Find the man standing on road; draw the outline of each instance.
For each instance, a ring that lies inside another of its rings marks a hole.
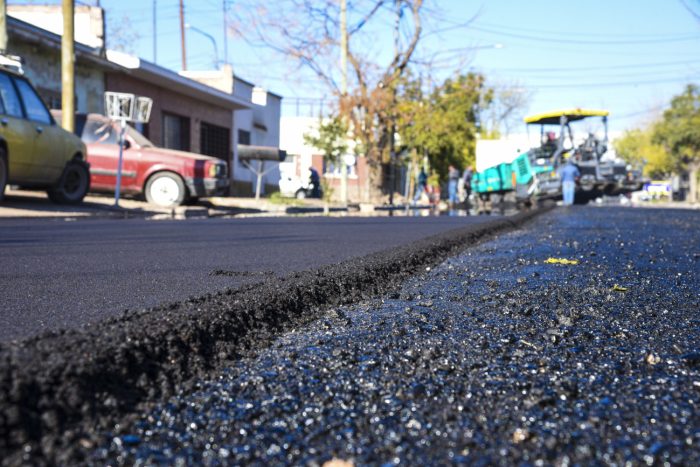
[[[559,170],[559,174],[561,178],[562,182],[563,204],[568,206],[573,204],[576,181],[580,176],[580,171],[569,159]]]
[[[460,177],[459,171],[452,165],[449,165],[448,172],[448,187],[449,205],[450,209],[454,208],[457,202],[457,191],[458,181]]]

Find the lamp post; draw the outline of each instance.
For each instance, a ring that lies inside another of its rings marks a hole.
[[[216,41],[214,37],[206,32],[198,28],[191,25],[190,23],[185,24],[185,28],[199,33],[208,38],[212,42],[214,49],[214,54],[215,58],[214,61],[214,65],[217,69],[221,62],[218,57],[218,49]]]

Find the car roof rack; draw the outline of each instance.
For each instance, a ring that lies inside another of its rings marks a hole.
[[[4,51],[0,51],[0,68],[8,70],[23,75],[24,73],[23,66],[24,62],[23,58],[17,55],[9,54]]]

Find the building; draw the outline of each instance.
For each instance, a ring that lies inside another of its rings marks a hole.
[[[14,11],[17,6],[11,5],[8,9],[7,25],[8,39],[8,52],[21,56],[25,59],[24,71],[46,103],[52,108],[61,108],[61,35],[14,17]],[[104,57],[102,45],[98,41],[88,41],[93,45],[77,42],[75,46],[75,67],[76,111],[81,112],[92,112],[103,113],[104,108],[103,97],[105,90],[105,71],[119,69],[117,65],[112,64]],[[22,17],[28,17],[27,8],[21,8]],[[36,16],[44,23],[44,14]],[[80,7],[79,12],[94,7]],[[37,7],[42,13],[47,10],[43,7]],[[62,24],[61,21],[53,21]]]
[[[228,162],[232,194],[249,196],[254,193],[256,178],[241,162],[238,156],[238,144],[264,146],[279,153],[281,96],[265,91],[234,75],[230,66],[223,66],[220,70],[176,72],[124,53],[106,50],[104,40],[104,12],[100,7],[76,6],[76,28],[76,111],[83,113],[104,113],[104,91],[132,93],[153,98],[150,123],[137,127],[157,146],[195,152],[220,158]],[[8,51],[25,58],[25,72],[49,106],[57,109],[61,107],[61,54],[62,14],[60,5],[8,5]],[[269,171],[263,179],[263,192],[277,189],[280,174],[276,164],[266,162]]]
[[[282,117],[281,122],[281,128],[280,147],[287,152],[287,158],[281,166],[282,177],[301,178],[308,177],[309,168],[313,167],[322,176],[326,186],[332,190],[331,200],[341,200],[341,168],[325,161],[322,153],[317,149],[307,144],[304,140],[304,134],[312,134],[317,131],[321,120],[316,117]],[[355,203],[368,201],[369,170],[366,157],[350,157],[348,162],[355,162],[348,167],[348,201]],[[349,148],[353,146],[354,141],[348,141]]]

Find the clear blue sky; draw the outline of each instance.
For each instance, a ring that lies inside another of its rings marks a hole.
[[[503,83],[520,87],[531,95],[528,114],[564,107],[584,107],[605,108],[611,111],[611,128],[618,130],[635,126],[661,107],[688,82],[700,82],[700,21],[691,15],[679,0],[527,0],[438,0],[439,19],[425,26],[429,30],[443,30],[425,37],[421,51],[424,56],[440,53],[439,57],[447,59],[446,71],[461,62],[461,71],[473,70],[483,72],[491,84]],[[242,39],[228,37],[228,59],[238,75],[285,97],[287,101],[286,114],[293,113],[294,98],[331,96],[309,74],[293,72],[288,62],[266,50],[252,49]],[[121,21],[125,16],[139,36],[133,49],[144,59],[153,60],[152,13],[153,0],[101,0],[109,21]],[[177,70],[180,66],[178,0],[157,0],[157,64]],[[219,59],[223,59],[223,0],[185,0],[186,22],[213,35],[217,43]],[[188,68],[193,69],[210,69],[214,58],[213,45],[207,37],[195,31],[187,31]],[[444,52],[468,46],[477,48],[469,54]],[[686,1],[700,15],[700,0]],[[236,0],[226,0],[227,8],[236,9]],[[489,48],[495,44],[502,44],[503,48]],[[275,0],[267,0],[266,5],[274,5]],[[465,22],[474,17],[474,21],[465,26]]]

